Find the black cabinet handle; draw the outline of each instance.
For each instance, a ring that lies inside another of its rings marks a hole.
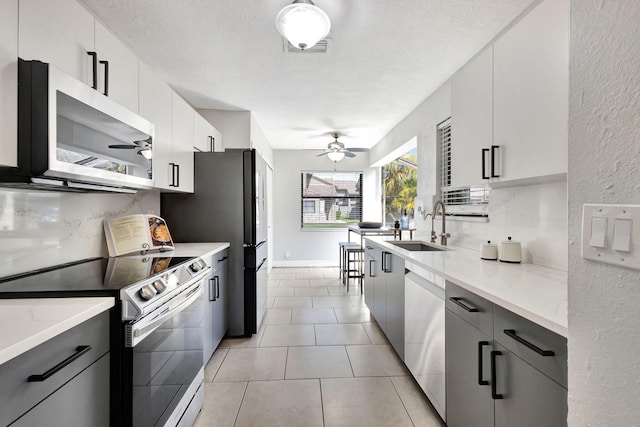
[[[218,263],[223,262],[228,259],[228,256],[226,256],[221,259],[217,260]]]
[[[170,187],[174,187],[175,185],[175,164],[171,162],[169,164],[171,171],[170,170],[171,175],[171,179],[169,185]]]
[[[176,185],[174,186],[179,187],[180,185],[180,166],[179,164],[175,164],[176,172]]]
[[[54,374],[61,370],[80,357],[91,350],[91,345],[76,346],[75,353],[42,374],[38,374],[30,375],[27,380],[29,382],[42,382],[46,380]]]
[[[216,300],[219,299],[220,295],[220,283],[219,276],[215,276],[216,280]]]
[[[491,344],[487,341],[481,341],[479,342],[478,343],[478,384],[481,385],[489,385],[489,381],[483,379],[483,347]]]
[[[108,97],[109,77],[109,62],[105,60],[102,60],[98,62],[103,65],[104,65],[104,90],[103,94]]]
[[[215,296],[215,291],[213,287],[211,286],[215,284],[215,282],[214,278],[209,278],[209,301],[215,301],[216,297]]]
[[[463,299],[460,297],[449,297],[449,300],[459,306],[463,308],[465,311],[470,312],[480,312],[477,308],[469,306],[460,301]]]
[[[97,90],[97,54],[98,53],[91,51],[86,53],[92,57],[92,76],[93,80],[92,87],[93,89]]]
[[[538,354],[545,357],[549,356],[553,356],[555,355],[554,351],[550,350],[544,350],[538,347],[534,344],[517,335],[515,330],[511,329],[504,329],[504,333],[511,338],[524,345]]]
[[[213,136],[209,136],[210,148],[210,152],[214,152],[215,150],[215,138]]]
[[[486,155],[489,151],[489,149],[488,149],[482,148],[484,149],[481,149],[482,172],[482,179],[488,179],[491,177],[487,174],[486,167]]]
[[[500,146],[496,145],[492,145],[491,148],[491,177],[494,178],[500,177],[500,174],[496,173],[496,165],[498,162],[496,158],[496,153],[500,148]]]
[[[390,258],[391,254],[390,252],[383,251],[382,254],[382,268],[383,272],[387,273],[391,273],[392,271]],[[389,258],[388,263],[384,261],[387,261],[387,256],[389,256]]]
[[[376,275],[372,274],[374,270],[374,269],[372,264],[375,263],[375,260],[370,260],[369,263],[369,277],[376,277],[374,276]]]
[[[496,357],[502,355],[502,351],[491,351],[491,397],[495,400],[503,399],[503,395],[497,393],[496,378],[497,380],[496,369]]]

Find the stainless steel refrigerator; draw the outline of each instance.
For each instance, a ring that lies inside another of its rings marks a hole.
[[[249,336],[257,332],[265,312],[267,295],[267,224],[265,195],[266,163],[254,150],[234,149],[221,152],[195,152],[195,181],[193,194],[165,193],[161,195],[161,215],[167,222],[174,242],[230,242],[229,261],[229,336]]]

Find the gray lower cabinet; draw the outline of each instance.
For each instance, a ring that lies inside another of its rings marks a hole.
[[[489,375],[490,371],[489,362],[491,338],[455,314],[449,309],[445,310],[445,343],[446,365],[446,411],[447,425],[451,427],[494,427],[494,408],[489,383]],[[485,348],[481,343],[487,343]],[[480,382],[487,381],[486,385]]]
[[[546,329],[447,281],[446,288],[446,312],[445,317],[446,339],[447,417],[447,425],[451,427],[479,426],[522,427],[563,427],[567,425],[567,342],[565,338]]]
[[[365,303],[373,316],[400,357],[404,359],[404,259],[375,245],[367,244],[365,248],[365,272],[364,283]]]
[[[204,350],[203,353],[204,363],[207,363],[223,338],[228,328],[228,248],[204,259],[211,268],[211,272],[206,285],[204,294],[205,304],[204,314],[203,341]]]
[[[109,312],[104,312],[55,337],[0,366],[0,425],[25,426],[56,426],[75,427],[96,426],[109,426],[110,389]]]
[[[375,295],[375,283],[377,271],[376,268],[375,251],[375,247],[369,244],[365,244],[365,264],[364,266],[365,272],[363,281],[365,305],[372,311],[373,311]]]

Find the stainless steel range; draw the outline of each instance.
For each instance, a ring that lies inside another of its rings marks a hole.
[[[201,408],[203,400],[203,308],[202,303],[203,283],[208,274],[209,267],[199,258],[169,257],[166,253],[144,257],[99,258],[45,269],[21,275],[0,279],[0,298],[112,296],[116,299],[116,306],[112,314],[111,337],[112,348],[111,379],[111,426],[191,426]]]

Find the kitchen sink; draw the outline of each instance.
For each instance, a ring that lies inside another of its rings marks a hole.
[[[415,241],[388,241],[387,243],[397,246],[406,250],[413,251],[443,251],[447,250],[447,249],[431,245],[423,242]]]

